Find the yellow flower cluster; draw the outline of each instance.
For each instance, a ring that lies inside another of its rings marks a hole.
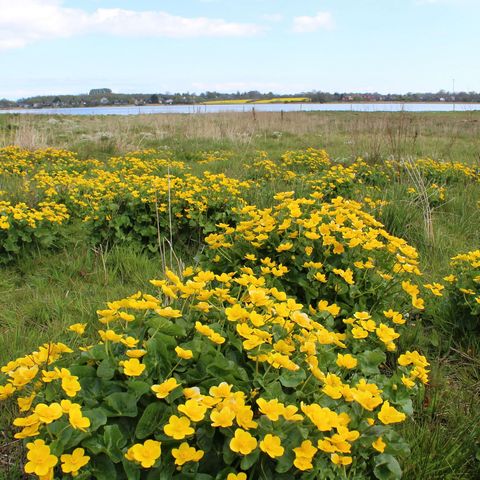
[[[474,320],[475,325],[472,325],[474,329],[478,328],[478,315],[480,315],[480,250],[476,250],[456,255],[451,260],[451,266],[453,269],[453,273],[443,279],[448,283],[450,292],[456,300],[458,305]]]
[[[40,202],[37,208],[32,208],[24,203],[11,204],[9,201],[0,201],[0,230],[7,230],[11,228],[19,229],[23,226],[33,229],[39,228],[39,225],[54,224],[63,224],[69,217],[67,210],[65,205],[52,202]]]

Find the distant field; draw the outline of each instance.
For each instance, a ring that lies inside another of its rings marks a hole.
[[[311,101],[311,99],[307,97],[276,97],[276,98],[260,100],[250,99],[228,100],[217,100],[202,102],[203,105],[223,105],[246,104],[262,104],[285,103],[306,103]]]

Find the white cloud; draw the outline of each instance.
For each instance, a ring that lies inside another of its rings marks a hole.
[[[293,18],[293,31],[299,33],[307,33],[316,31],[320,29],[331,29],[334,27],[334,23],[333,18],[330,12],[319,12],[313,16],[301,16]]]
[[[120,36],[165,37],[175,38],[196,37],[239,37],[257,35],[265,29],[258,24],[231,22],[221,19],[202,17],[191,18],[172,15],[162,11],[138,11],[115,8],[100,8],[91,13],[80,9],[63,7],[63,0],[0,0],[0,50],[19,48],[44,39],[65,38],[88,33],[99,33]]]

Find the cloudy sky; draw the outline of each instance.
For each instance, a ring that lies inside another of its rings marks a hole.
[[[311,90],[401,92],[450,90],[455,77],[457,90],[480,91],[480,0],[140,0],[0,0],[0,96],[12,99],[38,94],[83,93],[92,88],[107,87],[117,92],[236,91],[255,90],[287,93]]]

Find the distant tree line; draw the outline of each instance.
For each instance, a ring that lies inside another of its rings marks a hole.
[[[114,93],[107,88],[92,89],[89,94],[69,95],[48,95],[23,98],[16,101],[5,99],[0,99],[0,108],[13,108],[17,107],[26,108],[77,107],[88,107],[106,105],[186,104],[192,105],[214,100],[268,99],[282,97],[307,97],[316,103],[353,102],[450,102],[454,101],[467,103],[474,102],[480,103],[480,92],[449,92],[442,90],[436,93],[413,93],[400,94],[360,93],[356,92],[346,93],[333,93],[318,91],[301,92],[287,95],[270,92],[266,93],[255,91],[228,93],[224,93],[213,91],[207,91],[199,94],[191,93],[168,93],[128,94]]]

